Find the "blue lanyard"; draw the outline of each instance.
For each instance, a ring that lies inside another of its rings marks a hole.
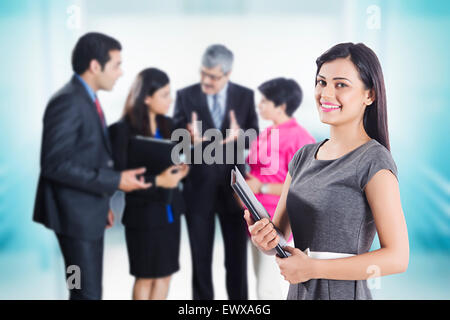
[[[169,223],[172,223],[174,221],[172,208],[173,207],[169,204],[166,205],[167,218]],[[160,139],[162,139],[163,138],[159,130],[159,128],[157,128],[155,132],[155,138]]]
[[[158,127],[155,132],[155,136],[154,137],[158,139],[162,139],[163,138],[159,129]]]

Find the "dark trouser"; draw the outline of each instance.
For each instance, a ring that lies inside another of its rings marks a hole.
[[[210,300],[214,299],[214,293],[212,277],[212,258],[214,237],[215,221],[215,217],[214,213],[218,212],[224,242],[226,277],[226,286],[229,299],[236,300],[244,300],[248,299],[247,286],[247,237],[245,220],[243,218],[243,210],[238,207],[230,191],[230,187],[218,187],[215,193],[214,210],[207,212],[187,212],[186,217],[190,243],[193,266],[193,300]]]
[[[65,236],[60,234],[56,234],[64,259],[67,286],[69,290],[69,300],[101,300],[102,294],[102,277],[104,237],[94,240],[84,240]],[[77,275],[79,269],[80,286],[77,289]]]

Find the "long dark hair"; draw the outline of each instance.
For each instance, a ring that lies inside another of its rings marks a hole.
[[[148,136],[152,136],[151,132],[148,107],[145,103],[146,96],[151,96],[159,89],[165,86],[169,83],[169,78],[166,73],[156,68],[148,68],[141,71],[137,76],[132,86],[126,101],[123,116],[130,124],[134,134]]]
[[[363,119],[363,125],[368,135],[390,150],[387,117],[387,107],[385,85],[382,71],[380,63],[375,53],[368,47],[361,43],[356,44],[352,43],[342,43],[334,46],[321,55],[316,61],[317,68],[316,77],[324,63],[332,61],[339,58],[345,58],[349,57],[356,67],[360,77],[366,88],[374,91],[375,95],[375,99],[371,105],[366,107]]]

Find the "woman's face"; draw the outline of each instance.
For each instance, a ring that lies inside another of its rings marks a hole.
[[[148,96],[145,100],[145,102],[149,108],[149,110],[156,114],[165,115],[169,110],[171,104],[173,100],[172,99],[170,93],[170,84],[168,84],[154,92],[152,96]]]
[[[321,67],[316,78],[315,97],[320,119],[324,123],[332,125],[340,125],[355,121],[362,121],[366,106],[371,104],[373,101],[371,90],[366,90],[364,84],[360,78],[358,71],[352,61],[348,58],[339,58],[332,61],[324,63]]]
[[[258,108],[260,116],[265,120],[270,120],[272,121],[278,118],[284,111],[281,106],[275,106],[274,102],[268,99],[262,94],[261,95],[261,99],[259,105],[258,103]]]

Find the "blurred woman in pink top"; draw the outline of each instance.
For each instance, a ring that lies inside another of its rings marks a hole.
[[[258,89],[262,95],[258,108],[260,116],[266,120],[270,120],[274,123],[263,131],[252,144],[246,160],[250,167],[250,171],[247,175],[247,182],[257,198],[266,209],[272,219],[282,191],[282,187],[288,171],[288,165],[296,151],[305,145],[315,143],[315,139],[300,125],[292,115],[300,105],[302,100],[302,91],[297,82],[291,79],[275,78],[260,85]],[[260,252],[256,247],[252,246],[254,267],[257,280],[257,291],[258,299],[284,299],[281,286],[283,282],[274,258]]]

